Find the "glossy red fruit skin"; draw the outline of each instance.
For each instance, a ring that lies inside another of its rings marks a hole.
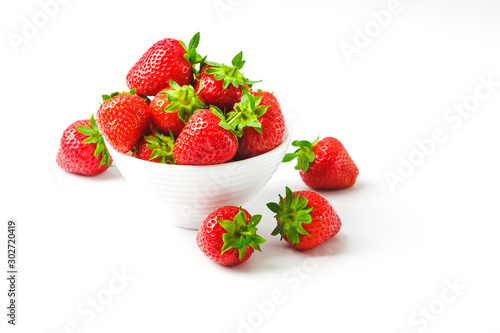
[[[305,172],[300,169],[300,175],[305,184],[310,187],[316,189],[340,189],[349,187],[355,184],[359,171],[355,164],[340,141],[332,137],[325,137],[316,144],[313,148],[315,155],[315,160],[309,164],[309,169]]]
[[[87,137],[76,129],[81,126],[90,126],[89,120],[80,120],[71,124],[63,133],[56,159],[57,164],[64,170],[71,173],[80,174],[90,176],[96,175],[102,173],[109,168],[105,164],[99,167],[102,155],[100,153],[97,158],[93,156],[96,148],[96,143],[82,143]],[[110,156],[110,163],[112,163],[112,159]]]
[[[239,147],[236,156],[237,159],[245,159],[260,155],[273,149],[280,145],[285,131],[285,121],[278,101],[273,94],[266,92],[250,92],[254,96],[258,96],[262,95],[262,102],[258,105],[270,105],[265,114],[258,118],[258,120],[262,127],[262,134],[258,133],[253,127],[246,127],[243,129],[244,133],[239,140]]]
[[[185,125],[183,121],[178,116],[179,111],[173,112],[163,112],[165,107],[170,104],[167,95],[159,93],[151,100],[150,109],[151,121],[155,128],[165,135],[169,135],[171,130],[174,137],[178,137]]]
[[[234,248],[228,250],[221,254],[221,250],[224,244],[222,236],[226,231],[218,222],[218,220],[233,220],[240,208],[235,206],[226,206],[216,210],[207,216],[201,225],[198,231],[196,240],[198,245],[202,252],[206,254],[212,260],[222,265],[228,266],[240,264],[248,260],[254,251],[253,247],[247,246],[242,260],[239,260],[238,250]],[[245,214],[247,224],[251,217],[251,215],[244,209],[242,209]]]
[[[309,236],[305,235],[299,235],[299,244],[294,245],[285,237],[286,241],[297,249],[301,250],[305,250],[313,248],[319,245],[330,238],[336,235],[339,231],[341,227],[341,220],[329,202],[324,197],[317,193],[312,191],[297,191],[293,192],[294,196],[299,194],[308,200],[307,208],[314,208],[310,213],[312,220],[312,222],[308,224],[303,224],[304,229],[309,233]]]
[[[136,95],[130,94],[121,94],[103,102],[96,114],[96,122],[99,129],[106,141],[118,152],[125,153],[129,151],[136,145],[150,123],[149,107],[146,102]]]
[[[234,133],[219,126],[220,119],[208,109],[202,109],[195,112],[189,120],[174,144],[173,151],[173,156],[177,164],[184,165],[206,165],[223,163],[232,159],[236,153],[238,147],[238,143]]]
[[[137,94],[141,96],[154,96],[169,85],[169,80],[173,80],[180,85],[191,84],[194,78],[191,65],[184,57],[186,51],[177,39],[167,38],[157,42],[150,47],[134,65],[127,74],[126,81],[130,90],[135,89]]]
[[[238,103],[241,99],[243,88],[242,86],[236,87],[230,84],[224,89],[223,86],[223,80],[215,80],[214,76],[205,74],[205,70],[211,67],[210,65],[206,65],[202,70],[198,79],[195,84],[195,91],[198,92],[200,85],[203,85],[197,96],[207,105],[215,105],[223,111],[227,112],[232,110],[235,103]]]

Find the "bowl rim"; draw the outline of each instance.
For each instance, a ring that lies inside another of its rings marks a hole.
[[[281,143],[273,149],[262,154],[249,158],[241,160],[224,162],[224,163],[205,165],[187,165],[169,164],[157,163],[136,158],[128,153],[123,153],[117,152],[107,141],[105,137],[104,140],[106,146],[114,161],[116,155],[120,155],[119,160],[122,158],[133,163],[143,163],[144,167],[163,169],[165,170],[170,169],[170,170],[174,169],[179,171],[193,169],[204,169],[225,167],[230,165],[250,163],[264,159],[270,155],[274,154],[277,150],[282,149],[284,145],[288,146],[290,144],[292,135],[290,126],[285,120],[285,129]],[[117,167],[120,168],[119,162]],[[288,148],[286,146],[285,152]]]

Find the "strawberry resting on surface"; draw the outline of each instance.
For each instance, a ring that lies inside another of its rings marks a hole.
[[[276,214],[277,226],[272,233],[273,236],[280,234],[282,239],[284,239],[296,249],[303,250],[314,248],[338,233],[341,227],[341,221],[336,212],[328,201],[318,193],[310,191],[297,191],[293,192],[287,186],[285,199],[280,194],[278,203],[271,202],[267,204],[268,208]]]
[[[359,171],[356,165],[353,161],[340,141],[332,137],[327,137],[319,141],[317,138],[314,142],[304,141],[294,141],[292,145],[299,148],[293,153],[286,154],[283,161],[288,163],[297,157],[297,162],[295,169],[300,170],[300,175],[305,184],[311,188],[332,190],[346,188],[354,185],[356,181]]]
[[[191,40],[188,47],[181,41],[173,38],[166,38],[155,43],[148,49],[129,71],[126,78],[127,85],[131,90],[135,89],[138,95],[143,96],[154,96],[164,89],[168,87],[171,79],[180,85],[193,84],[195,70],[194,65],[202,60],[200,55],[195,51],[199,43],[200,35],[199,31]]]
[[[259,244],[265,243],[265,239],[256,234],[257,226],[261,219],[262,215],[257,215],[251,216],[244,208],[233,206],[226,206],[217,209],[207,216],[199,228],[196,239],[198,247],[212,260],[222,265],[230,266],[240,264],[248,260],[255,250],[261,251]]]
[[[102,173],[111,165],[112,159],[108,151],[105,146],[103,138],[97,127],[93,114],[90,120],[82,120],[72,123],[63,133],[56,159],[57,164],[64,170],[68,172],[90,176]]]
[[[149,107],[145,101],[132,90],[130,93],[114,93],[110,95],[103,95],[103,102],[96,114],[96,123],[103,136],[106,140],[117,152],[126,153],[132,149],[136,145],[150,123]]]

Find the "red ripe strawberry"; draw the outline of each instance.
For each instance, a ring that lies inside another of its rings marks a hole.
[[[294,141],[292,145],[299,148],[294,153],[286,154],[283,161],[287,162],[297,158],[297,164],[295,169],[300,170],[300,175],[305,184],[312,188],[329,190],[346,188],[354,185],[356,181],[359,171],[357,167],[340,141],[332,137],[326,137],[318,142],[319,137],[312,143],[308,141]]]
[[[185,85],[181,87],[173,81],[170,81],[170,88],[162,91],[156,95],[150,105],[151,123],[163,133],[171,133],[176,137],[178,136],[193,113],[198,110],[206,107],[204,103],[198,98],[192,86],[188,85]]]
[[[235,135],[225,123],[224,117],[220,110],[212,106],[211,109],[203,109],[198,111],[191,117],[175,142],[173,149],[173,155],[177,164],[190,165],[199,165],[218,164],[226,162],[233,158],[236,153],[238,145],[237,139]]]
[[[233,105],[240,101],[244,89],[259,81],[251,81],[244,77],[240,71],[245,62],[242,58],[242,51],[232,59],[232,66],[223,65],[213,62],[208,62],[208,65],[203,68],[195,85],[195,89],[198,93],[198,95],[206,104],[216,106],[225,112],[233,109]]]
[[[268,92],[259,91],[244,95],[240,103],[235,104],[234,110],[228,114],[228,124],[233,127],[236,127],[236,133],[239,138],[239,146],[236,157],[240,159],[245,159],[259,155],[269,151],[281,144],[285,129],[285,121],[279,104],[274,95]]]
[[[286,241],[297,249],[301,250],[310,249],[315,247],[337,234],[341,227],[341,221],[334,209],[327,200],[316,192],[308,191],[298,191],[292,192],[287,186],[285,199],[280,195],[279,203],[272,202],[267,204],[268,208],[276,214],[275,217],[278,224],[271,234],[274,236],[280,234]]]
[[[166,136],[156,131],[153,133],[155,134],[145,135],[139,140],[139,142],[135,148],[134,155],[137,158],[152,162],[168,164],[175,164],[172,154],[172,150],[174,143],[175,139],[171,132],[170,136]]]
[[[149,124],[149,107],[145,101],[131,91],[131,93],[114,93],[109,96],[103,94],[103,102],[97,112],[96,117],[97,126],[108,143],[118,152],[125,153],[131,150],[137,143],[142,136]]]
[[[163,89],[169,86],[169,81],[172,80],[181,85],[191,84],[194,79],[194,65],[201,61],[201,57],[195,52],[199,42],[200,35],[198,32],[191,40],[188,47],[181,41],[172,38],[168,38],[158,41],[149,48],[129,71],[126,79],[129,89],[135,89],[138,95],[145,96],[154,96]]]
[[[204,221],[198,231],[196,240],[199,247],[209,258],[218,263],[224,265],[233,265],[240,264],[248,260],[252,253],[256,250],[261,251],[259,244],[265,243],[265,239],[257,235],[256,236],[257,226],[261,219],[261,215],[256,215],[252,216],[244,209],[233,206],[227,206],[218,209],[211,213]]]
[[[96,125],[93,114],[90,120],[83,120],[77,121],[70,125],[63,133],[60,143],[60,147],[56,159],[57,164],[64,170],[68,172],[92,176],[103,172],[111,166],[112,160],[105,146],[103,138]]]

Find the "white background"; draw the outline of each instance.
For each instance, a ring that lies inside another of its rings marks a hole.
[[[262,0],[178,1],[67,1],[48,8],[52,16],[43,13],[42,1],[4,1],[1,12],[1,112],[0,233],[2,270],[6,272],[6,222],[11,217],[18,222],[19,251],[18,324],[12,332],[273,332],[278,331],[385,332],[500,332],[499,217],[498,213],[500,93],[500,4],[494,0],[455,1],[402,0],[393,7],[385,1],[266,1]],[[264,214],[259,233],[269,240],[246,264],[231,268],[222,267],[208,260],[195,245],[195,231],[171,226],[159,207],[144,205],[115,168],[93,178],[69,175],[56,168],[55,159],[62,131],[73,121],[87,118],[98,109],[101,94],[126,90],[125,74],[148,47],[161,38],[172,37],[188,41],[195,32],[201,31],[200,54],[208,54],[210,60],[227,63],[242,49],[247,62],[243,71],[250,79],[264,79],[256,87],[274,92],[294,129],[294,139],[334,136],[342,141],[361,171],[356,186],[347,190],[321,193],[331,201],[344,223],[339,234],[316,252],[298,252],[269,235],[275,225],[265,203],[276,200],[286,185],[295,190],[307,189],[291,163],[281,165],[273,178],[257,197],[243,206],[253,214]],[[6,331],[7,284],[3,272],[0,285],[1,331]],[[448,109],[465,102],[475,109],[462,118]],[[397,8],[381,27],[373,14]],[[435,129],[445,136],[439,143],[428,144]],[[389,172],[402,178],[391,188],[385,177]],[[354,46],[358,52],[346,57],[341,47]],[[8,39],[15,35],[26,40],[16,46]],[[29,34],[24,26],[34,22],[40,26]],[[479,78],[495,81],[488,91]],[[372,28],[367,41],[358,31]],[[415,142],[427,142],[427,155]],[[128,280],[121,282],[114,276],[123,273]],[[419,165],[405,168],[403,159]],[[97,298],[96,311],[89,304]]]

